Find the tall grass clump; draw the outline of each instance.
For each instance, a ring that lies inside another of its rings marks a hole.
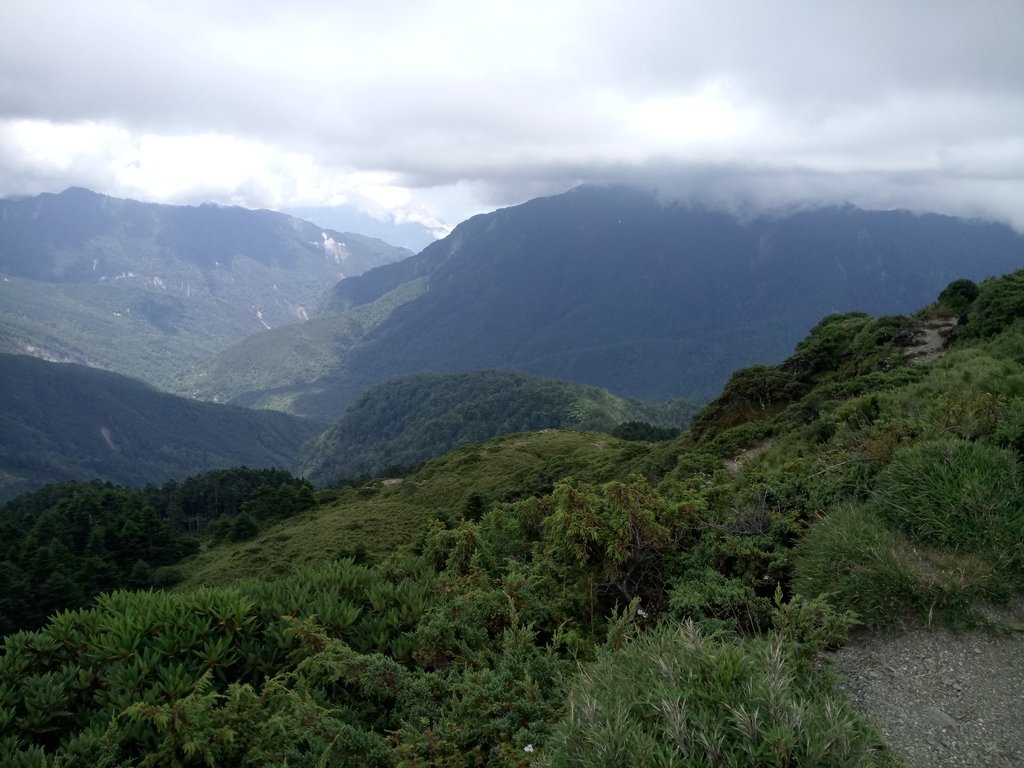
[[[973,608],[980,602],[999,602],[1010,595],[1003,575],[988,559],[981,556],[916,545],[904,534],[889,527],[873,509],[863,504],[843,504],[814,524],[795,549],[793,588],[798,595],[814,598],[824,595],[837,610],[853,612],[860,623],[870,626],[895,626],[910,620],[960,627],[977,623],[979,619]]]
[[[1011,452],[985,443],[944,438],[926,441],[900,449],[889,464],[878,474],[869,503],[882,519],[905,533],[918,543],[968,552],[990,550],[1003,564],[1021,566],[1024,543],[1024,499],[1018,463]]]
[[[778,635],[739,642],[698,630],[691,624],[660,626],[615,649],[606,648],[580,676],[569,697],[567,712],[549,741],[541,764],[550,768],[606,768],[610,766],[844,766],[875,766],[891,764],[877,737],[852,708],[832,693],[826,680],[806,674],[804,656]]]
[[[859,505],[847,504],[837,508],[814,524],[796,548],[794,559],[794,591],[809,598],[828,593],[830,602],[838,609],[853,611],[861,622],[870,625],[888,625],[918,611],[924,601],[918,596],[919,586],[913,572],[899,557],[904,538],[885,526],[875,513]]]

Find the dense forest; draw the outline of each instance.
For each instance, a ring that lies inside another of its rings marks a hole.
[[[40,626],[51,613],[82,606],[99,593],[122,587],[137,589],[170,586],[181,578],[180,570],[169,567],[199,549],[200,541],[241,540],[254,536],[269,521],[301,512],[315,504],[312,485],[281,470],[240,469],[216,471],[159,487],[129,488],[98,482],[62,482],[16,498],[0,509],[0,633]]]
[[[981,609],[1016,597],[1024,586],[1024,271],[976,284],[959,280],[913,317],[838,314],[823,319],[782,364],[738,370],[683,434],[671,440],[642,444],[595,433],[527,432],[467,446],[428,462],[408,476],[319,491],[317,500],[302,483],[277,482],[300,501],[284,520],[267,519],[243,541],[229,540],[242,514],[258,518],[252,495],[204,509],[205,520],[239,512],[225,533],[200,539],[200,551],[176,561],[183,580],[172,590],[106,592],[89,605],[58,612],[37,629],[7,635],[0,658],[0,754],[5,765],[546,766],[883,766],[897,762],[873,729],[832,687],[823,651],[841,645],[853,626],[900,626],[917,620],[954,627],[992,624]],[[11,502],[2,512],[5,536],[24,536],[45,518],[55,547],[91,538],[89,526],[116,527],[84,518],[68,489],[53,488]],[[120,489],[80,487],[83,504],[110,495],[131,523],[188,536],[194,495],[177,487],[129,500]],[[933,327],[949,328],[942,356],[921,355]],[[261,494],[269,517],[288,504]],[[166,547],[154,546],[154,559],[171,558]]]

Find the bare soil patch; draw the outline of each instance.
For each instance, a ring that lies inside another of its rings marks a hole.
[[[926,321],[920,326],[908,332],[906,338],[900,340],[904,350],[904,354],[912,363],[921,364],[930,362],[941,356],[946,350],[951,335],[957,323],[957,318],[934,318]]]

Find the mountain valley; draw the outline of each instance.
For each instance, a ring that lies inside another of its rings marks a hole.
[[[314,424],[288,414],[198,402],[163,393],[140,381],[114,373],[73,364],[52,363],[27,356],[0,354],[0,388],[5,394],[0,405],[0,499],[4,500],[52,482],[102,480],[135,487],[178,479],[209,470],[239,466],[275,468],[297,471],[303,445],[320,431]]]
[[[326,231],[309,223],[273,212],[207,205],[191,207],[148,204],[117,199],[74,188],[55,195],[0,201],[0,351],[106,368],[162,386],[185,365],[215,353],[260,330],[298,322],[316,314],[326,291],[341,278],[411,255],[410,251],[356,234]]]

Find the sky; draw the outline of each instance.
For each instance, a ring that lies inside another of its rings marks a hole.
[[[33,195],[79,185],[119,197],[178,204],[209,202],[267,208],[351,206],[382,220],[421,223],[441,233],[471,215],[585,183],[628,182],[654,186],[670,198],[745,211],[845,202],[873,208],[904,208],[992,218],[1024,227],[1024,0],[721,0],[564,0],[319,2],[315,0],[11,0],[0,9],[0,196]]]

